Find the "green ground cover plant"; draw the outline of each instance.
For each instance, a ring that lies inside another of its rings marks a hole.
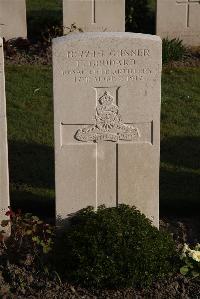
[[[172,61],[179,61],[183,60],[184,56],[186,55],[187,51],[186,47],[184,46],[182,40],[181,40],[177,38],[172,39],[164,38],[162,44],[162,59],[164,64],[168,63]]]
[[[64,234],[54,234],[55,228],[37,217],[30,214],[24,214],[19,211],[15,213],[9,209],[6,214],[10,219],[2,221],[1,225],[6,229],[8,224],[12,226],[11,235],[8,239],[0,231],[0,298],[76,298],[85,297],[93,299],[98,298],[157,298],[157,296],[164,298],[174,298],[174,294],[179,298],[193,298],[194,293],[197,297],[200,293],[199,284],[199,262],[200,258],[199,244],[191,247],[185,244],[180,257],[174,250],[174,243],[170,235],[152,227],[147,219],[133,208],[123,205],[116,208],[106,209],[102,207],[95,214],[92,208],[86,208],[72,219],[72,227],[65,230]],[[84,288],[76,284],[71,284],[72,280],[88,286],[96,285],[100,288]],[[114,285],[114,289],[104,289],[105,285]],[[72,272],[63,273],[74,264]],[[132,288],[122,288],[122,285],[129,285],[130,282]],[[77,262],[81,258],[82,270]],[[85,272],[82,271],[88,262],[88,266]],[[137,279],[144,274],[137,284]],[[183,275],[178,274],[179,268]],[[105,281],[111,275],[111,280]],[[89,282],[88,276],[93,277]],[[180,247],[180,240],[176,239]],[[65,263],[71,257],[70,262]],[[77,272],[77,276],[72,277]]]
[[[29,213],[24,214],[19,210],[15,212],[9,208],[6,213],[7,219],[1,221],[2,230],[0,230],[0,248],[3,247],[7,254],[10,262],[18,263],[22,259],[26,259],[28,254],[32,254],[32,264],[41,256],[48,253],[52,250],[54,233],[54,228],[48,224],[44,223],[38,216],[35,216]],[[5,233],[10,231],[9,236]]]
[[[155,279],[162,278],[178,269],[176,265],[178,261],[178,256],[175,250],[175,244],[170,234],[162,231],[152,226],[151,221],[142,214],[134,207],[130,207],[126,205],[120,205],[116,208],[107,208],[104,206],[99,207],[95,212],[93,207],[88,207],[80,211],[70,219],[67,226],[59,233],[55,234],[55,227],[46,223],[37,216],[27,213],[24,214],[19,210],[15,212],[9,208],[6,213],[7,219],[1,221],[0,240],[0,260],[7,260],[7,263],[32,267],[37,271],[42,271],[48,275],[49,270],[55,272],[65,281],[69,279],[76,283],[80,283],[82,286],[102,288],[109,287],[128,287],[126,286],[144,287],[150,285]],[[9,237],[5,232],[10,231]]]
[[[180,257],[182,261],[182,266],[180,269],[181,274],[190,276],[194,278],[199,277],[200,275],[200,244],[198,243],[192,248],[187,244],[185,243],[182,250]]]
[[[103,206],[98,208],[96,213],[92,207],[81,210],[77,215],[70,219],[70,225],[62,238],[62,243],[60,246],[60,251],[56,254],[57,258],[56,263],[58,266],[60,260],[60,272],[70,280],[86,287],[102,288],[141,287],[147,286],[157,279],[162,278],[166,275],[173,272],[174,262],[176,255],[174,242],[169,234],[163,232],[152,226],[150,221],[146,217],[133,207],[119,204],[118,208],[106,208]]]
[[[54,216],[54,164],[53,131],[52,70],[50,66],[10,66],[6,66],[6,80],[9,148],[9,156],[11,191],[11,201],[13,208],[22,208],[26,211],[37,215],[49,217]],[[177,215],[194,213],[198,212],[199,206],[200,166],[199,162],[200,142],[200,125],[199,121],[200,109],[199,95],[200,77],[200,70],[196,68],[181,68],[177,69],[169,69],[163,73],[162,82],[161,138],[161,161],[160,184],[160,200],[161,214],[173,214]]]

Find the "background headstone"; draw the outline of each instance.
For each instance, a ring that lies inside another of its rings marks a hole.
[[[147,35],[126,33],[81,33],[55,39],[53,45],[54,84],[55,150],[56,182],[56,203],[57,217],[63,218],[89,205],[96,207],[103,204],[109,207],[123,203],[136,206],[152,220],[154,225],[158,226],[159,216],[159,163],[160,129],[161,67],[161,41],[159,37]]]
[[[195,46],[200,46],[200,0],[157,0],[157,34],[162,38],[170,38],[168,39],[176,38],[180,38],[186,45]]]
[[[7,40],[13,38],[21,37],[26,38],[27,36],[26,13],[26,1],[24,0],[0,0],[0,36],[3,37]]]
[[[98,31],[102,32],[106,31],[121,32],[125,31],[125,0],[63,0],[63,18],[64,32],[68,33],[68,29],[65,27],[70,27],[74,23],[85,32],[98,32]]]
[[[5,86],[4,69],[3,47],[3,42],[1,38],[0,39],[0,223],[2,219],[7,219],[7,218],[4,213],[8,210],[9,202],[9,188],[8,167],[8,159],[7,138],[7,132],[6,111]],[[0,225],[0,229],[1,231],[1,227]]]

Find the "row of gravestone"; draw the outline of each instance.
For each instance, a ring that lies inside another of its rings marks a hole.
[[[160,37],[156,36],[128,33],[95,32],[91,33],[74,33],[54,40],[53,47],[54,118],[55,148],[56,209],[57,219],[62,221],[70,215],[83,208],[90,205],[96,208],[100,205],[113,206],[123,203],[136,206],[152,220],[154,225],[158,227],[159,217],[159,158],[160,136],[160,113],[162,49]],[[9,191],[7,147],[6,112],[3,52],[2,39],[0,45],[0,166],[0,206],[2,219],[9,204]],[[98,5],[92,8],[98,9]]]
[[[79,210],[89,205],[96,208],[100,205],[113,206],[123,203],[135,206],[150,218],[157,227],[159,222],[159,158],[160,136],[160,113],[162,50],[160,37],[130,33],[98,33],[93,33],[73,33],[63,37],[55,39],[53,43],[53,68],[54,102],[55,161],[56,199],[56,212],[58,223]],[[7,145],[5,86],[4,78],[3,46],[1,39],[0,66],[0,110],[1,114],[0,133],[0,198],[1,218],[2,220],[9,205],[9,191]]]
[[[65,28],[72,26],[70,25],[74,23],[84,31],[90,31],[99,32],[108,31],[121,32],[125,31],[125,0],[63,0],[63,20],[64,32],[69,31]],[[157,0],[157,35],[162,37],[179,38],[183,40],[185,44],[193,46],[200,46],[200,0]],[[27,36],[26,21],[26,4],[25,0],[0,0],[0,36],[7,39]]]

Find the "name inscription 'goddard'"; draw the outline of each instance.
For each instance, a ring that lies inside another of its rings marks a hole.
[[[139,130],[135,127],[131,125],[124,124],[119,113],[119,107],[113,103],[114,99],[109,93],[105,92],[99,99],[99,102],[96,108],[95,123],[94,125],[90,125],[82,129],[80,129],[76,132],[75,137],[78,140],[84,142],[95,142],[97,143],[102,141],[106,141],[117,142],[120,140],[128,141],[132,141],[135,139],[140,137]]]

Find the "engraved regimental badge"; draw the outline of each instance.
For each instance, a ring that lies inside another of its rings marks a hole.
[[[108,92],[104,92],[103,96],[98,99],[98,104],[96,108],[95,123],[94,125],[90,125],[78,130],[75,135],[76,139],[83,142],[90,142],[92,141],[97,143],[102,141],[106,141],[117,142],[120,140],[128,141],[132,141],[140,136],[138,128],[128,124],[124,124],[119,113],[119,107],[113,103],[114,99]]]

